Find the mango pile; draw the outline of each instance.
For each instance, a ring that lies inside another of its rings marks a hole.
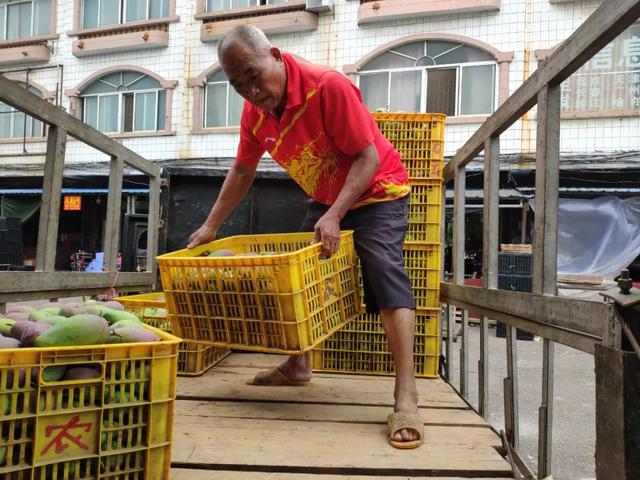
[[[159,341],[160,337],[146,328],[137,316],[124,310],[121,304],[115,301],[101,302],[90,300],[84,303],[49,303],[38,309],[23,305],[12,307],[0,319],[0,349],[39,347],[37,348],[94,345],[120,343],[151,342]]]

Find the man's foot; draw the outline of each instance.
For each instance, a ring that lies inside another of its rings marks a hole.
[[[308,384],[312,378],[312,374],[310,354],[292,355],[282,364],[269,370],[258,373],[253,379],[246,382],[249,385],[272,386],[299,386]]]
[[[414,448],[421,443],[423,434],[422,429],[422,421],[417,419],[421,418],[418,406],[418,395],[414,378],[405,388],[401,388],[396,385],[394,412],[398,417],[402,418],[401,424],[406,424],[405,428],[397,428],[389,432],[389,439],[396,443],[407,442],[407,448]],[[395,445],[398,448],[404,448]],[[417,445],[415,443],[419,441]]]

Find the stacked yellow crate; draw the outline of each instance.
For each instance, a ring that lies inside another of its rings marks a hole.
[[[440,351],[439,336],[440,316],[439,295],[441,255],[440,234],[442,214],[442,182],[444,127],[445,115],[439,114],[375,113],[374,116],[381,131],[391,142],[398,151],[409,173],[412,190],[409,203],[409,221],[404,247],[405,268],[411,280],[417,307],[414,352],[415,371],[417,376],[437,377]],[[394,366],[385,335],[378,315],[362,314],[329,339],[319,348],[313,351],[313,370],[322,371],[379,374],[393,374]]]
[[[200,376],[231,353],[227,348],[214,347],[193,342],[184,341],[179,344],[177,366],[178,376]],[[138,316],[142,322],[156,328],[169,333],[173,332],[171,321],[167,313],[164,292],[158,292],[119,297],[117,299],[124,307],[128,311]]]

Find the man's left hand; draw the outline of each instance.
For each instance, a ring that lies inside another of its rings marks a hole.
[[[321,255],[327,258],[336,253],[340,245],[340,217],[330,212],[327,212],[322,216],[314,226],[315,236],[315,242],[321,242],[322,244]]]

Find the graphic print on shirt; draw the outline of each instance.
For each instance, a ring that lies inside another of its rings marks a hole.
[[[315,198],[318,193],[323,197],[331,198],[338,193],[340,188],[339,181],[339,165],[337,156],[328,146],[324,152],[315,150],[319,148],[318,142],[323,138],[323,133],[319,131],[315,138],[301,147],[295,147],[299,151],[299,155],[293,154],[287,158],[280,161],[281,165],[285,168],[290,175],[303,189],[308,195]]]

